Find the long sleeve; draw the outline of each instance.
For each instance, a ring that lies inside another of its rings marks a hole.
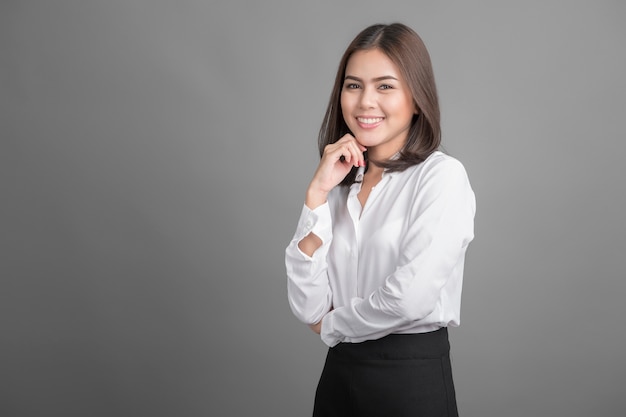
[[[292,311],[299,320],[307,324],[318,323],[330,309],[332,304],[332,294],[327,273],[327,255],[332,239],[332,219],[328,203],[311,210],[304,204],[295,233],[285,252],[285,259],[288,282],[288,300]],[[310,233],[317,235],[322,241],[322,246],[311,256],[306,255],[299,249],[298,243]]]
[[[322,324],[321,338],[327,345],[333,346],[340,342],[358,342],[382,337],[390,333],[404,330],[422,322],[433,329],[458,319],[465,252],[474,235],[475,198],[463,166],[454,158],[446,158],[430,165],[421,172],[415,188],[408,197],[406,188],[403,195],[410,200],[407,204],[407,222],[399,242],[399,255],[393,272],[385,277],[380,277],[382,284],[364,298],[354,297],[348,302],[325,315]],[[314,285],[321,286],[324,279],[320,268]],[[323,315],[324,307],[320,307],[318,312]]]

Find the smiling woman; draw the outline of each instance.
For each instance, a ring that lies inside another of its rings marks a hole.
[[[404,145],[413,117],[418,113],[406,82],[394,64],[384,53],[377,49],[356,51],[349,60],[346,70],[345,83],[341,93],[341,106],[345,121],[349,128],[352,135],[358,137],[358,141],[368,149],[368,155],[371,160],[379,161],[388,160]]]
[[[396,23],[391,25],[374,25],[363,30],[348,47],[340,63],[327,111],[319,135],[321,160],[308,187],[298,226],[285,254],[288,283],[288,298],[293,313],[319,335],[329,349],[315,397],[314,416],[356,415],[361,416],[458,416],[450,359],[447,327],[460,325],[461,291],[466,250],[474,235],[475,198],[463,165],[457,160],[438,150],[440,142],[439,110],[429,54],[417,33],[405,25]]]

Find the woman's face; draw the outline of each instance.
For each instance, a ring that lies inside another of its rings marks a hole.
[[[341,106],[344,119],[347,125],[359,143],[368,148],[368,152],[373,159],[387,159],[403,148],[406,141],[411,122],[416,110],[408,86],[396,66],[384,53],[377,49],[356,51],[348,60],[343,87],[341,93]]]

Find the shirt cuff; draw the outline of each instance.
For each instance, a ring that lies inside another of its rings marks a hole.
[[[331,347],[335,346],[344,340],[344,337],[338,333],[334,329],[334,319],[333,312],[331,311],[325,315],[322,320],[322,324],[320,332],[320,336],[322,340],[327,346]]]
[[[299,241],[311,233],[313,233],[321,239],[323,244],[326,244],[330,242],[332,238],[332,221],[329,204],[326,202],[313,210],[312,210],[304,204],[302,209],[299,221],[298,222],[296,234],[298,236],[297,240]]]

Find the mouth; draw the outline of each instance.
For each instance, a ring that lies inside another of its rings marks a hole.
[[[356,119],[360,126],[364,128],[370,128],[375,127],[381,123],[384,119],[383,117],[357,117]]]

